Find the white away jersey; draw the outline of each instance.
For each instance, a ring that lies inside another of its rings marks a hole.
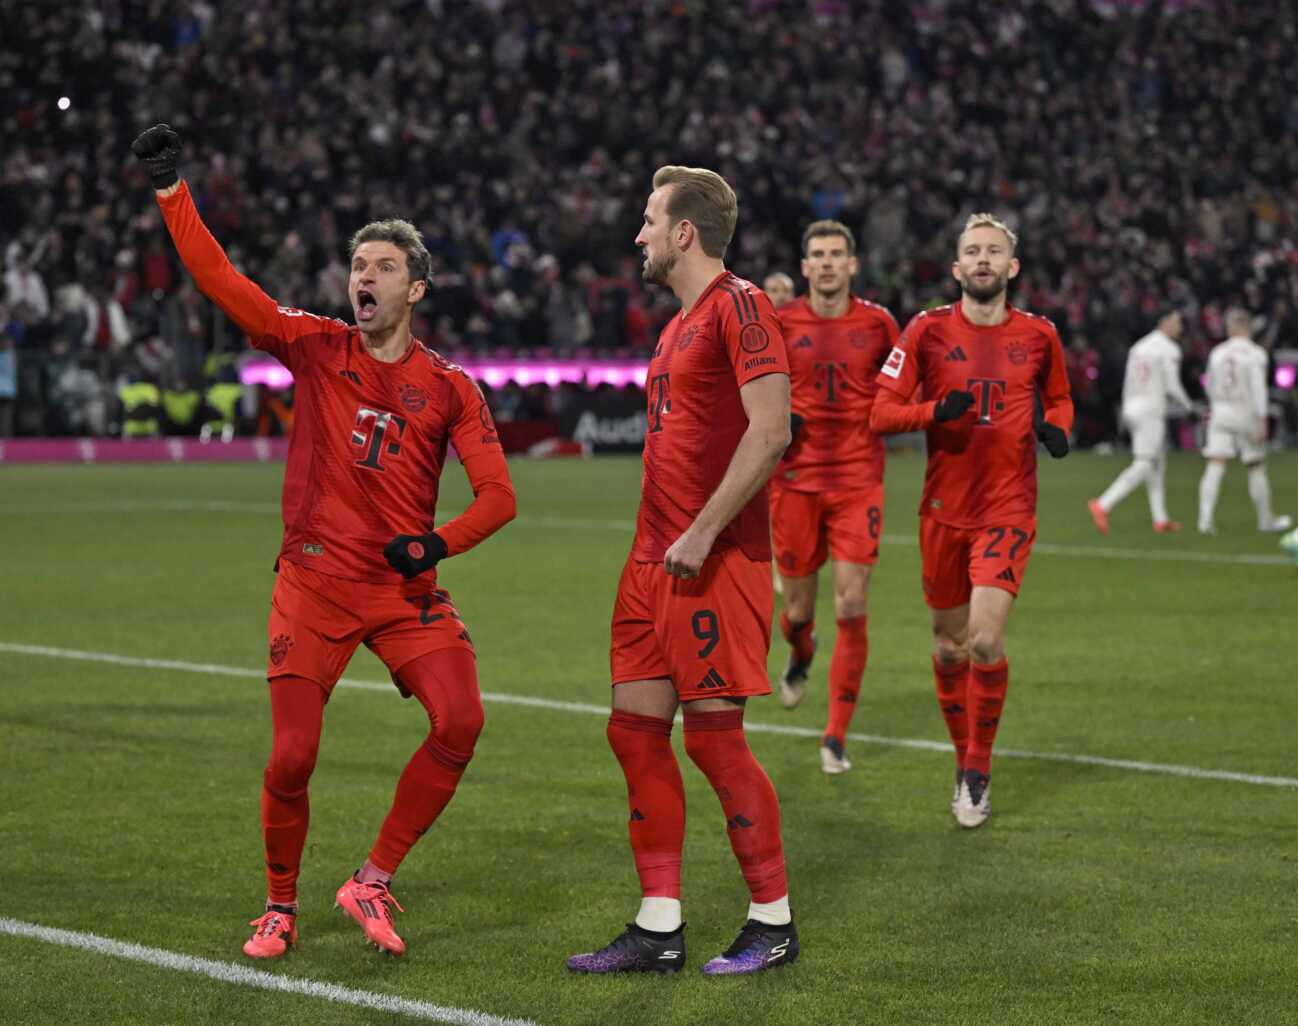
[[[1207,392],[1211,407],[1211,420],[1222,427],[1253,430],[1259,418],[1266,416],[1267,400],[1266,374],[1268,361],[1266,349],[1243,336],[1234,336],[1219,344],[1210,353],[1207,368]]]
[[[1177,343],[1157,329],[1137,341],[1129,350],[1123,388],[1123,414],[1128,418],[1147,416],[1163,418],[1167,415],[1167,401],[1170,396],[1181,409],[1189,410],[1191,404],[1180,381],[1181,352]]]

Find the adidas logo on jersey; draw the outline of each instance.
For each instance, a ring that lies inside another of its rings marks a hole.
[[[967,362],[967,357],[962,347],[958,345],[950,350],[944,358],[944,362],[957,361],[962,361]]]
[[[813,343],[809,336],[803,335],[793,343],[793,348],[800,349],[811,348],[813,347]]]
[[[997,575],[996,574],[996,579],[1012,583],[1018,583],[1011,567],[1007,567],[1007,568]]]

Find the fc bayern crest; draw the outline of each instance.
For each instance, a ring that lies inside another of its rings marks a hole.
[[[769,337],[767,331],[760,323],[750,323],[743,328],[740,335],[740,343],[743,350],[748,353],[753,354],[763,351],[769,344]]]
[[[427,404],[427,396],[419,387],[413,384],[406,384],[401,389],[400,396],[403,407],[410,412],[415,413],[421,412]]]
[[[867,333],[863,330],[858,329],[851,332],[848,337],[849,344],[855,349],[863,349],[867,346],[868,338]]]
[[[283,664],[289,650],[293,645],[293,639],[287,634],[279,634],[272,641],[270,648],[270,659],[273,665],[277,667]]]
[[[681,333],[677,345],[677,349],[682,351],[686,349],[691,345],[698,333],[699,329],[697,325],[692,325]]]
[[[1011,363],[1017,366],[1025,363],[1028,359],[1029,354],[1027,346],[1020,342],[1015,341],[1008,344],[1006,351],[1007,357]]]

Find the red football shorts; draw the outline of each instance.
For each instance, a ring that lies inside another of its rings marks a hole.
[[[296,676],[312,680],[331,692],[361,641],[383,661],[399,686],[399,669],[414,659],[437,650],[456,647],[474,651],[469,636],[447,592],[418,579],[393,585],[343,580],[280,559],[268,627],[270,648],[267,677]]]
[[[771,483],[770,498],[773,549],[779,573],[787,577],[803,577],[816,572],[831,554],[836,561],[872,565],[878,561],[879,540],[883,529],[884,491],[882,482],[857,490],[820,493],[797,491]]]
[[[610,660],[612,685],[634,680],[671,679],[681,701],[769,695],[766,663],[775,603],[769,562],[750,560],[738,547],[709,554],[698,578],[682,579],[667,575],[661,563],[626,562],[619,583],[612,619]]]
[[[1017,595],[1024,576],[1035,535],[1035,521],[1031,520],[1008,525],[967,529],[948,526],[928,517],[921,517],[919,535],[922,560],[923,587],[927,604],[933,609],[948,609],[967,604],[974,586],[995,587]]]

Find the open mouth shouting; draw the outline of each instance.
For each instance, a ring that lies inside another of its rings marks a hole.
[[[356,298],[356,312],[357,320],[361,322],[371,321],[376,315],[378,311],[378,303],[376,295],[370,290],[366,288],[362,288],[357,291]]]

